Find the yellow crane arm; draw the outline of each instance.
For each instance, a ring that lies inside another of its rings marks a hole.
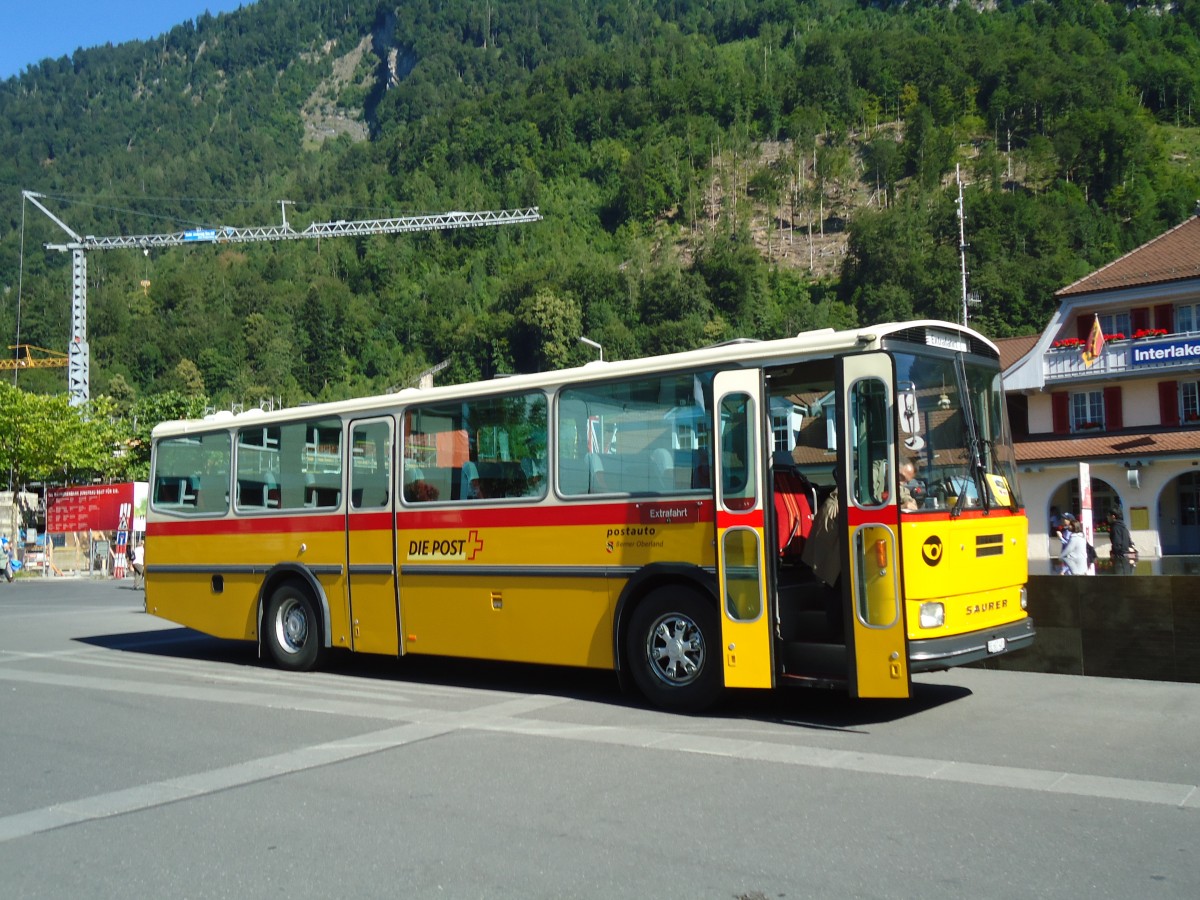
[[[28,368],[59,368],[68,366],[68,355],[27,344],[9,345],[8,349],[13,352],[6,358],[0,359],[0,371],[9,371]]]

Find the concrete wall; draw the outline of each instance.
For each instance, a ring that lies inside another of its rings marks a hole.
[[[1037,636],[1033,647],[981,664],[988,668],[1066,674],[1200,683],[1200,576],[1168,575],[1148,577],[1132,576],[1068,577],[1052,575],[1032,575],[1028,584],[1029,611],[1035,622]]]

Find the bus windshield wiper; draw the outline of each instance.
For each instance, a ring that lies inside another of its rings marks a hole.
[[[980,504],[990,514],[991,504],[986,482],[984,462],[980,450],[981,445],[971,397],[964,359],[960,353],[955,356],[955,369],[960,385],[966,442],[969,452],[969,463],[972,480],[975,484]],[[960,496],[954,512],[958,514],[963,503],[963,491]]]

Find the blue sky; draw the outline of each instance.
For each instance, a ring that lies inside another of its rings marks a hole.
[[[253,0],[5,0],[0,17],[0,81],[18,74],[27,66],[48,57],[70,56],[77,48],[153,38],[188,20],[193,20],[207,11],[213,14],[231,11],[251,4]]]

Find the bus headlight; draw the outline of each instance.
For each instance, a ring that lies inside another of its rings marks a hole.
[[[921,628],[936,628],[945,625],[945,615],[944,604],[940,602],[929,602],[921,604],[919,618],[919,623]]]
[[[1028,605],[1027,592],[1027,588],[1023,585],[1020,590],[1020,606],[1023,611],[1027,610]]]

